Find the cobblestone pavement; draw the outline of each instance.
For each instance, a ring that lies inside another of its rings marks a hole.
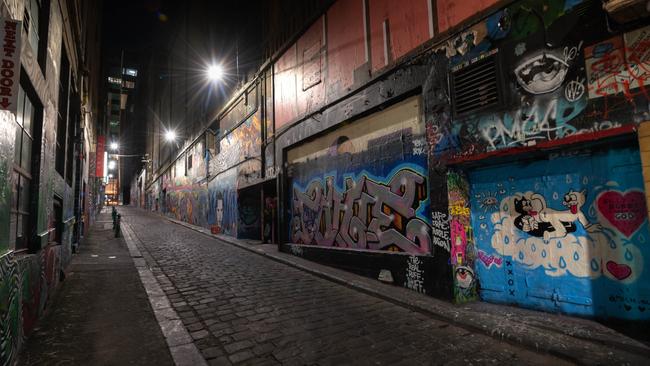
[[[123,220],[129,223],[139,241],[139,245],[152,270],[164,273],[168,279],[161,286],[202,354],[211,365],[247,364],[262,365],[337,365],[344,364],[365,365],[544,364],[562,365],[566,362],[549,355],[540,354],[443,322],[394,304],[334,283],[171,223],[163,218],[134,209],[123,208]]]

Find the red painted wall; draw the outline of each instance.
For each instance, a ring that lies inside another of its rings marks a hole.
[[[280,129],[290,121],[294,119],[297,115],[295,107],[296,79],[296,75],[294,71],[296,64],[296,48],[294,44],[282,55],[274,65],[274,89],[275,117],[276,129]]]
[[[372,70],[375,71],[386,66],[384,46],[383,22],[388,19],[389,39],[389,47],[388,51],[389,63],[404,55],[430,38],[429,29],[429,12],[427,0],[412,0],[406,1],[384,0],[369,0],[369,7]]]
[[[332,101],[347,92],[354,83],[354,71],[367,64],[363,0],[339,0],[300,37],[298,41],[287,50],[274,65],[275,125],[278,130],[306,115],[322,107],[326,102]],[[389,26],[389,64],[430,39],[430,11],[427,0],[368,0],[368,24],[370,31],[370,62],[373,72],[385,67],[383,22],[387,19]]]
[[[326,63],[326,56],[323,50],[326,45],[323,35],[324,17],[320,17],[298,41],[287,50],[275,64],[274,74],[275,82],[274,86],[276,129],[280,129],[298,117],[317,109],[323,104],[323,91]]]
[[[498,0],[474,0],[470,1],[462,0],[436,0],[439,32],[443,32],[475,14],[497,3]]]
[[[328,65],[327,72],[327,101],[329,102],[347,91],[354,83],[354,70],[363,66],[366,62],[363,16],[363,0],[339,0],[327,11],[327,38],[328,42],[327,53]]]
[[[297,75],[296,94],[297,110],[299,117],[318,109],[324,104],[324,88],[327,65],[327,56],[325,50],[327,40],[324,38],[325,18],[324,16],[317,20],[297,42],[297,58],[299,67],[296,68]]]

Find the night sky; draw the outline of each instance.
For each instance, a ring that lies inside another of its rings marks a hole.
[[[230,74],[221,87],[219,99],[225,101],[236,84],[234,75],[238,64],[241,80],[245,73],[256,70],[263,61],[263,15],[268,4],[264,0],[238,1],[193,0],[189,1],[166,0],[104,0],[102,27],[102,47],[105,73],[109,73],[111,69],[119,69],[120,55],[124,52],[123,66],[138,69],[138,87],[129,97],[135,104],[122,125],[121,152],[125,154],[144,154],[144,144],[140,143],[146,138],[146,125],[140,122],[146,120],[147,99],[143,94],[143,82],[151,75],[147,75],[152,60],[162,62],[153,77],[157,78],[170,73],[166,68],[165,56],[172,48],[181,45],[180,52],[191,63],[187,66],[202,78],[207,63],[217,59]],[[137,159],[126,159],[122,179],[124,196],[129,195],[129,183],[141,164]],[[186,48],[184,40],[176,37],[185,29],[189,29],[191,40]],[[184,15],[185,11],[190,14],[186,21]]]
[[[107,54],[119,53],[122,49],[129,54],[147,57],[153,47],[167,48],[170,33],[182,20],[177,16],[182,8],[188,3],[200,10],[203,19],[189,20],[199,23],[201,28],[205,28],[205,37],[206,49],[199,51],[205,53],[220,53],[225,54],[234,53],[237,38],[240,59],[243,64],[252,63],[261,64],[262,28],[264,8],[269,5],[262,0],[241,1],[192,0],[188,1],[166,0],[105,0],[104,4],[103,35],[103,48]]]

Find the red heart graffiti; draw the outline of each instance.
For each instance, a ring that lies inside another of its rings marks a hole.
[[[605,264],[607,269],[617,280],[623,280],[627,278],[631,275],[632,271],[628,265],[624,264],[619,264],[613,261],[609,261]]]
[[[630,237],[641,225],[645,221],[647,214],[644,192],[638,191],[629,191],[624,194],[618,191],[608,191],[599,195],[597,202],[598,210],[606,219],[613,226],[619,231],[627,237]]]

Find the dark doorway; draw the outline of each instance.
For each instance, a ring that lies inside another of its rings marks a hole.
[[[251,187],[245,188],[238,191],[238,224],[237,226],[238,238],[260,240],[261,236],[261,185],[256,185]]]
[[[262,227],[262,239],[263,243],[277,243],[277,229],[276,225],[277,211],[277,192],[275,179],[264,183],[263,188],[263,204]]]

